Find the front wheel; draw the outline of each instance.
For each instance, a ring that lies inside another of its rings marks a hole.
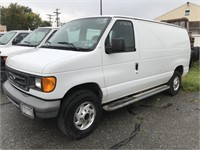
[[[64,134],[73,139],[80,139],[92,133],[99,121],[101,116],[101,106],[99,98],[92,92],[90,91],[85,90],[81,90],[74,93],[68,96],[64,100],[62,104],[60,113],[58,119],[58,125],[60,129]]]
[[[172,77],[168,83],[169,87],[170,85],[170,90],[169,88],[168,93],[172,96],[176,95],[178,92],[180,88],[181,84],[181,76],[180,72],[176,71],[175,71]]]

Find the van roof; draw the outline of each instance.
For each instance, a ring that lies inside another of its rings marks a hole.
[[[141,18],[129,16],[125,16],[121,15],[123,16],[119,15],[104,15],[100,16],[96,15],[98,16],[92,16],[84,17],[80,18],[81,19],[86,18],[101,17],[103,18],[104,17],[118,18],[131,19],[144,21],[156,23],[167,25],[176,27],[184,29],[186,28],[173,24],[171,24],[164,22],[157,21],[148,19]],[[79,18],[76,18],[78,19],[79,19]]]
[[[186,29],[182,27],[174,24],[170,24],[165,22],[156,21],[156,20],[145,19],[136,17],[122,16],[113,16],[113,18],[125,18],[138,20],[150,22],[162,24],[172,26],[181,28]]]
[[[19,33],[24,32],[29,33],[33,31],[27,30],[11,30],[7,32],[18,32]],[[7,33],[6,31],[5,33]]]
[[[40,28],[46,28],[55,29],[59,29],[61,27],[37,27]]]

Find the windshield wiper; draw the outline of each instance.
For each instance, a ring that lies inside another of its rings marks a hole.
[[[52,45],[51,42],[48,41],[45,43],[46,44],[40,47],[44,48],[48,48],[57,49],[68,50],[83,51],[90,51],[90,49],[86,48],[76,47],[73,43],[63,42],[56,42],[59,44],[64,45],[68,45],[66,46]]]
[[[20,43],[16,45],[19,46],[25,46],[30,47],[34,47],[34,45],[26,44],[25,44]]]
[[[77,48],[73,43],[63,42],[56,42],[59,44],[67,45],[71,47],[69,48],[72,48],[77,49]]]
[[[64,42],[58,42],[58,44],[68,45],[69,47],[75,50],[80,51],[89,51],[91,50],[87,48],[77,47],[72,43]]]
[[[18,43],[17,46],[27,46],[27,44],[24,44]]]
[[[27,41],[23,41],[23,43],[21,42],[18,44],[16,45],[22,46],[35,47],[37,47],[37,44],[31,44],[31,42]],[[27,44],[22,44],[25,43]]]
[[[22,41],[25,43],[30,44],[30,42],[26,41]]]

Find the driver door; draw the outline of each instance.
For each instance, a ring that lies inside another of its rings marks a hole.
[[[133,22],[130,20],[116,20],[114,24],[106,38],[104,46],[103,61],[103,68],[105,79],[105,83],[107,90],[108,96],[106,102],[108,102],[131,94],[138,90],[138,86],[137,88],[138,82],[137,83],[138,75],[138,64],[139,54],[137,50],[136,49],[135,41],[134,28]],[[119,39],[119,38],[124,40],[125,47],[124,51],[119,52],[115,52],[114,48],[112,51],[113,52],[108,54],[106,51],[107,47],[111,47],[112,49],[112,43],[113,39]]]

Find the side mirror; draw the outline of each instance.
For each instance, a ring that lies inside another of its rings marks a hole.
[[[12,45],[17,45],[20,41],[20,39],[19,38],[15,38],[12,42]]]
[[[125,48],[125,43],[123,38],[114,38],[116,39],[112,39],[112,46],[110,47],[106,47],[106,53],[108,54],[115,53],[124,52]]]

